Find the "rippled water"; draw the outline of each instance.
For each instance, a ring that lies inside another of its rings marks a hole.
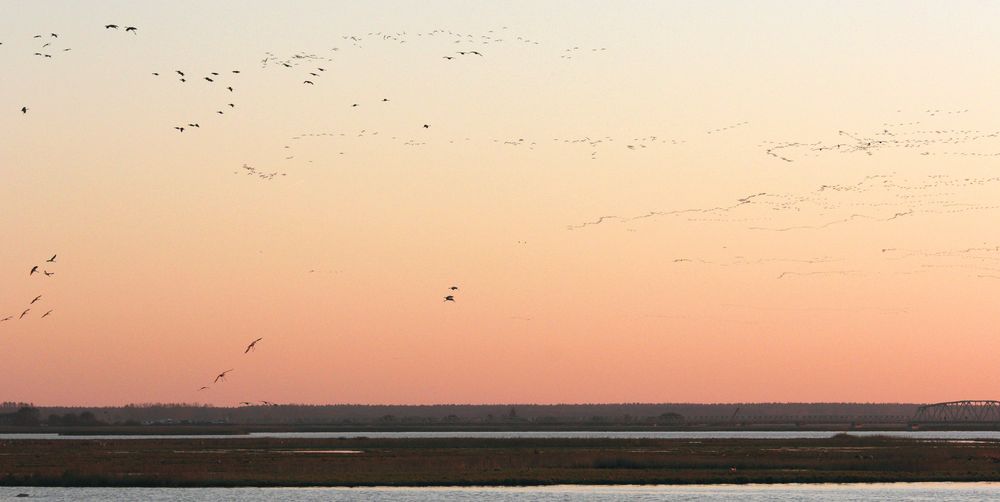
[[[508,488],[302,488],[58,488],[0,487],[0,499],[8,500],[23,492],[31,496],[24,500],[73,501],[137,500],[146,501],[360,501],[378,500],[411,501],[531,501],[653,501],[668,500],[691,501],[726,501],[737,500],[741,502],[810,500],[815,501],[975,501],[1000,499],[1000,483],[899,483],[892,484],[753,485],[679,486],[565,486]]]
[[[52,434],[0,434],[0,440],[7,439],[189,439],[290,438],[331,439],[364,437],[371,438],[586,438],[685,439],[816,439],[828,438],[844,431],[665,431],[659,432],[643,431],[436,431],[432,432],[261,432],[244,435],[64,435]],[[848,433],[855,436],[883,436],[933,440],[938,439],[951,440],[1000,439],[1000,431],[852,431]]]

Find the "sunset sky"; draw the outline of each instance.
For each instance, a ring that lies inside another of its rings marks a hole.
[[[921,402],[1000,398],[997,302],[1000,298],[1000,95],[997,91],[1000,4],[981,2],[327,2],[48,2],[0,0],[0,225],[0,319],[0,374],[0,400],[52,405],[196,402],[229,406],[248,399],[287,403],[497,403],[867,401]],[[233,368],[225,382],[209,385],[219,372]],[[28,274],[34,265],[55,275]]]

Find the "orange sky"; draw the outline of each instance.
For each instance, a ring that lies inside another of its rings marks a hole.
[[[1000,240],[996,238],[998,133],[995,56],[997,6],[989,4],[838,3],[495,2],[366,3],[170,2],[38,3],[13,1],[0,24],[0,129],[5,137],[0,153],[0,319],[0,376],[0,400],[89,405],[137,402],[428,403],[815,401],[931,401],[996,398],[995,304],[1000,292]],[[230,367],[228,381],[196,390]],[[260,336],[257,351],[243,355],[245,345]],[[34,264],[56,275],[27,275]],[[454,304],[441,299],[457,284]]]

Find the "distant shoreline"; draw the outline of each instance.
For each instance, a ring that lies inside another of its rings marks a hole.
[[[0,434],[52,434],[82,436],[97,435],[219,435],[245,436],[254,433],[272,433],[411,432],[654,432],[784,432],[794,431],[849,432],[855,431],[876,432],[920,431],[1000,431],[1000,424],[921,424],[918,428],[908,424],[875,424],[856,426],[841,423],[819,424],[709,424],[682,426],[614,425],[598,425],[576,424],[554,425],[525,424],[521,425],[473,425],[451,424],[425,425],[373,425],[359,424],[351,425],[329,424],[297,425],[273,424],[214,424],[132,425],[63,426],[0,426]]]
[[[394,439],[376,438],[329,439],[289,438],[183,439],[93,439],[68,442],[54,439],[0,440],[0,486],[211,487],[361,487],[608,485],[641,485],[930,482],[967,482],[1000,481],[1000,441],[962,442],[931,442],[908,439],[840,435],[826,439],[703,439],[698,441],[679,439]]]

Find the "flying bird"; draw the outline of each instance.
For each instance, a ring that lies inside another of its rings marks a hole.
[[[184,127],[175,126],[174,129],[179,130],[177,131],[182,132],[184,131]]]
[[[449,301],[454,302],[455,300],[453,295],[447,295],[449,296],[445,296],[444,299],[445,302]]]
[[[32,267],[29,273],[29,276],[35,274],[33,273],[37,273],[38,267],[37,265]]]
[[[42,318],[44,318],[48,316],[54,310],[48,310],[48,311],[44,313],[41,317]]]
[[[428,124],[423,124],[423,128],[427,129],[431,126]]]
[[[314,83],[312,81],[306,80],[302,83],[307,84],[314,85]]]
[[[39,295],[35,297],[28,305],[33,304],[37,301],[42,298],[42,295]]]
[[[20,315],[18,318],[19,319],[23,318],[31,309],[29,308],[30,309],[25,309]]]
[[[46,260],[46,262],[54,263],[56,260],[57,255],[53,255],[50,259]]]
[[[227,90],[231,92],[233,92],[233,88],[231,86],[227,86]]]
[[[208,77],[204,77],[205,80],[210,82],[214,82],[214,80],[212,78]]]
[[[12,316],[8,316],[0,320],[0,322],[8,321],[14,318]]]
[[[229,369],[217,375],[213,383],[216,383],[220,381],[225,381],[225,377],[227,373],[228,373],[234,370],[233,369]]]
[[[113,24],[109,24],[104,26],[107,29],[118,29],[118,25]]]
[[[262,340],[262,337],[251,342],[246,348],[244,353],[246,354],[250,351],[255,349],[255,345],[260,341]]]
[[[179,70],[175,70],[176,73],[182,76],[185,76],[184,72],[183,72]]]
[[[127,27],[125,29],[126,32],[132,32],[133,34],[137,34],[137,27],[131,26]]]
[[[43,272],[45,276],[50,276],[56,274],[53,272],[49,272],[46,270],[43,271]]]
[[[449,287],[449,290],[455,291],[459,289],[457,286],[453,286]]]
[[[198,391],[206,390],[209,389],[209,386],[203,386],[199,388]]]
[[[20,111],[22,111],[23,114],[26,114],[28,110],[29,109],[25,106],[23,106]]]

